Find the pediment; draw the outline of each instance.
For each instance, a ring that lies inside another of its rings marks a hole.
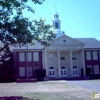
[[[55,39],[54,41],[50,42],[50,46],[81,46],[79,45],[83,46],[85,45],[85,44],[77,40],[66,35],[64,35],[60,37]]]

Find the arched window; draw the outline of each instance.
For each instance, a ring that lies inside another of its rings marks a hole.
[[[62,66],[61,69],[61,77],[66,77],[67,75],[67,71],[66,67]]]
[[[58,22],[55,22],[55,28],[58,29]]]
[[[73,66],[73,77],[77,77],[78,75],[78,68],[75,66]]]
[[[55,71],[54,67],[50,67],[49,70],[49,77],[55,77]]]

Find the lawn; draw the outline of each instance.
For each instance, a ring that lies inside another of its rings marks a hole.
[[[45,81],[47,82],[43,82],[29,83],[0,83],[0,100],[92,100],[91,96],[93,91],[91,90],[89,90],[75,86],[69,84],[65,81]],[[1,98],[6,98],[4,99]]]
[[[88,81],[93,82],[100,83],[100,79],[95,79],[91,80]]]

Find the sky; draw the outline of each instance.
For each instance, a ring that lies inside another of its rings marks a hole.
[[[26,16],[32,18],[30,19],[35,19],[39,20],[41,18],[46,19],[46,23],[52,25],[52,21],[54,16],[55,11],[56,12],[59,14],[59,18],[61,21],[61,31],[64,31],[66,35],[67,35],[73,38],[95,38],[99,40],[100,42],[100,0],[45,0],[42,5],[38,5],[31,3],[33,2],[28,2],[28,6],[29,4],[34,10],[35,8],[35,13],[33,14],[30,13],[25,11],[24,14]],[[55,3],[56,5],[56,11],[55,8]]]

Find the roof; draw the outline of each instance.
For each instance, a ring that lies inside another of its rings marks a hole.
[[[99,48],[100,50],[100,41],[96,40],[98,39],[92,38],[74,38],[77,40],[84,43],[85,44],[84,48],[96,49]]]

